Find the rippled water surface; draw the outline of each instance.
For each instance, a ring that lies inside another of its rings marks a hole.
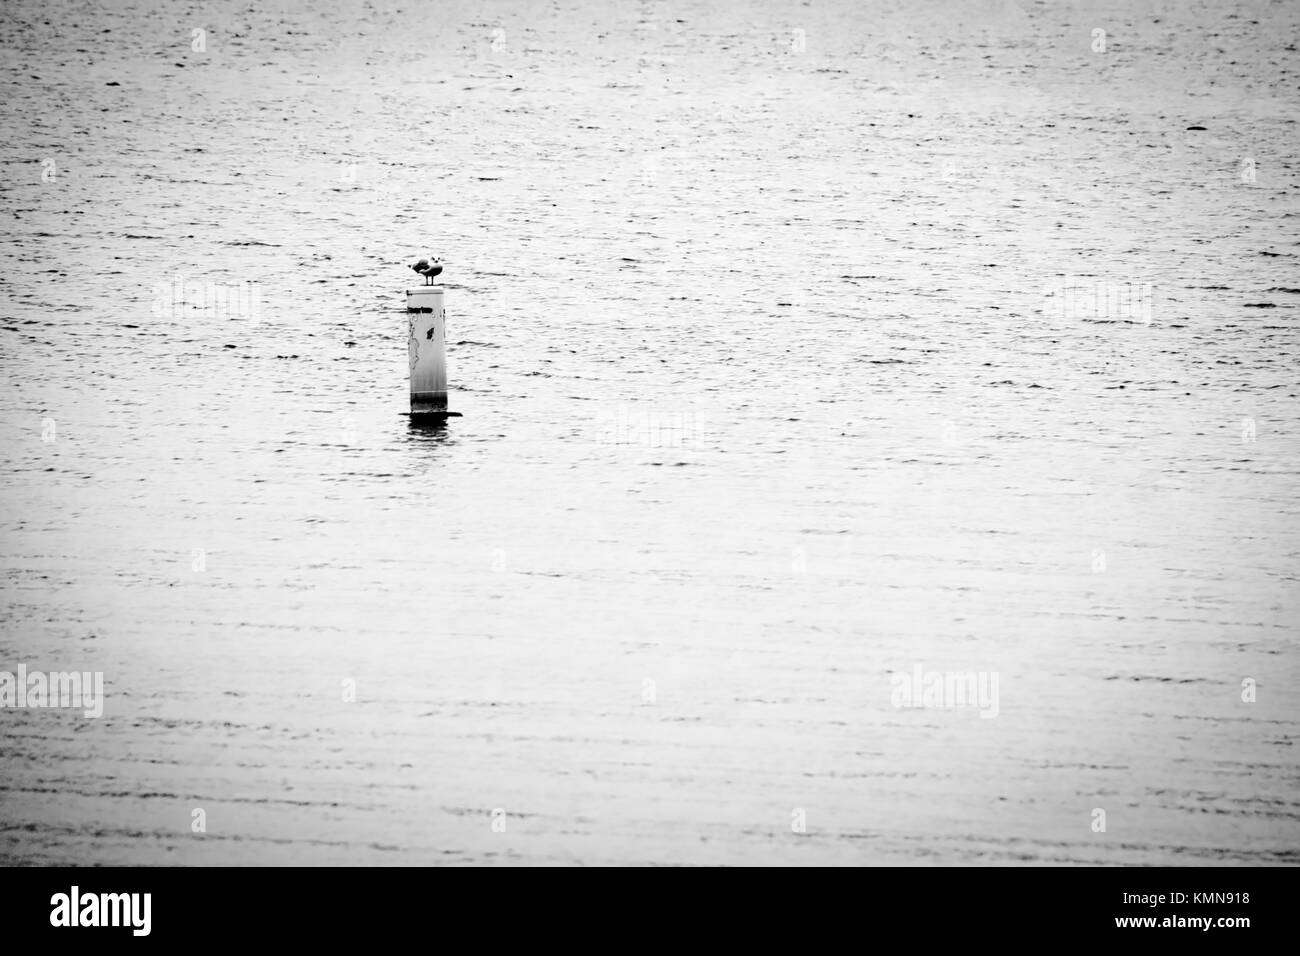
[[[0,667],[104,672],[105,717],[64,710],[0,710],[0,860],[12,863],[1297,863],[1298,514],[1297,4],[939,2],[370,4],[99,5],[64,1],[8,3],[0,13],[3,237],[0,540],[4,587]],[[428,252],[445,256],[451,405],[465,416],[438,430],[411,427],[406,411],[406,264]],[[998,711],[893,707],[890,675],[915,669],[998,674]],[[1150,316],[1081,316],[1044,292],[1060,284],[1151,287]],[[255,288],[259,310],[172,305],[171,288]]]

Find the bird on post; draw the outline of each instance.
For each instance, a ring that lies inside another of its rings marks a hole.
[[[442,273],[443,267],[441,258],[437,257],[432,257],[428,258],[422,258],[410,267],[419,274],[425,277],[425,285],[432,285],[435,277]]]

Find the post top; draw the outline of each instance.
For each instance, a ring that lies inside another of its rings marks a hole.
[[[407,295],[438,294],[443,294],[445,290],[445,286],[423,286],[417,288],[405,290]]]

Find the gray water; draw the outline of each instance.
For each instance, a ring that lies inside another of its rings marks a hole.
[[[127,5],[25,0],[0,11],[3,247],[0,535],[4,588],[0,667],[104,672],[104,717],[69,709],[0,709],[0,861],[9,863],[1274,864],[1300,861],[1298,604],[1297,32],[1300,4],[1217,3],[878,2],[365,4]],[[452,419],[443,430],[411,427],[403,291],[420,281],[406,266],[425,253],[445,256]],[[996,717],[987,707],[894,707],[890,675],[918,668],[997,675]],[[1044,293],[1059,284],[1151,287],[1150,314],[1083,315]],[[158,303],[175,283],[256,289],[260,308]]]

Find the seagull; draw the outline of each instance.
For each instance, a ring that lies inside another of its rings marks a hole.
[[[432,257],[428,258],[423,258],[411,266],[411,268],[426,279],[426,284],[432,285],[434,277],[442,273],[443,269],[442,260],[438,257]]]

